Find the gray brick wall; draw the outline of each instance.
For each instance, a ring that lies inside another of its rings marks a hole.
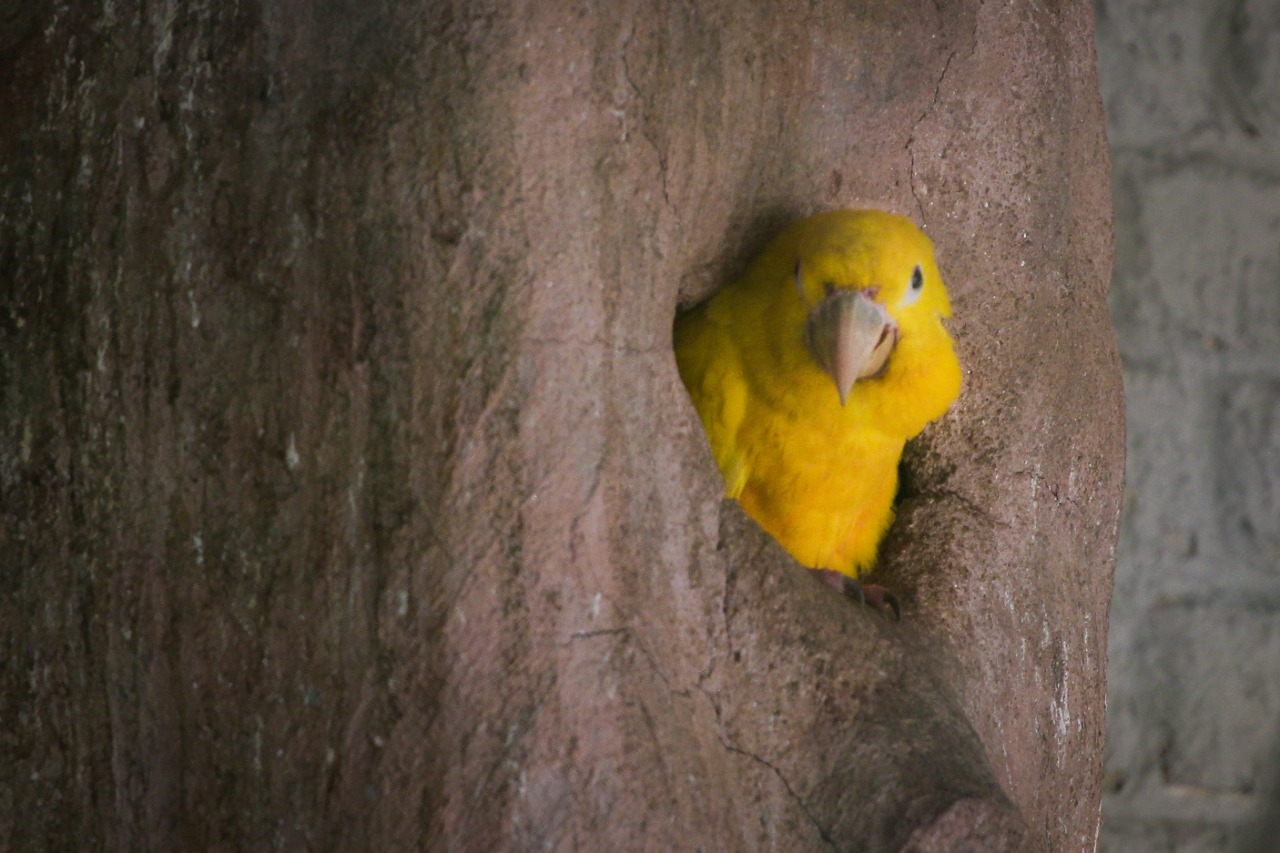
[[[1190,0],[1155,2],[1096,0],[1099,65],[1112,147],[1117,240],[1111,305],[1124,365],[1128,418],[1128,484],[1120,539],[1111,627],[1107,778],[1101,849],[1113,853],[1280,850],[1280,836],[1260,840],[1254,816],[1274,797],[1280,743],[1280,0]]]

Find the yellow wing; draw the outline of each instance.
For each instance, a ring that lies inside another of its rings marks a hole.
[[[740,497],[748,476],[745,456],[737,445],[737,434],[746,412],[748,389],[740,354],[734,343],[731,325],[708,315],[708,307],[705,303],[678,318],[674,332],[674,345],[680,376],[694,401],[715,458],[726,484],[726,496],[735,500]]]

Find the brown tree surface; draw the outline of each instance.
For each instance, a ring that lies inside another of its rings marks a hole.
[[[1107,608],[1122,464],[1121,386],[1105,302],[1110,253],[1108,176],[1088,3],[874,2],[693,3],[197,2],[182,4],[24,4],[0,15],[0,562],[0,849],[1091,850],[1098,820]],[[673,314],[721,285],[784,222],[822,208],[880,205],[912,216],[932,234],[953,295],[965,386],[960,403],[913,447],[881,578],[905,599],[900,624],[844,602],[812,579],[728,504],[670,351]]]

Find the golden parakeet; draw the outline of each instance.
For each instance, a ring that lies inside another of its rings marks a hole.
[[[909,219],[880,210],[826,212],[793,223],[752,263],[743,276],[676,320],[674,342],[679,371],[702,421],[730,496],[802,564],[861,593],[856,578],[874,563],[878,546],[892,519],[898,465],[905,442],[946,411],[959,393],[962,372],[942,320],[950,315],[950,302],[929,240]]]

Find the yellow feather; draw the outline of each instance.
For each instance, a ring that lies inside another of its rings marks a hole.
[[[899,461],[905,442],[945,412],[960,392],[961,370],[942,320],[950,315],[950,302],[928,238],[908,219],[878,210],[826,212],[794,223],[775,240],[740,278],[676,320],[674,335],[678,369],[700,416],[728,494],[804,566],[837,570],[855,578],[874,563],[877,549],[891,521]],[[811,311],[830,293],[843,290],[863,291],[888,314],[897,328],[897,340],[880,374],[855,382],[843,407],[833,378],[816,362],[805,334]],[[911,288],[918,267],[921,287]]]

